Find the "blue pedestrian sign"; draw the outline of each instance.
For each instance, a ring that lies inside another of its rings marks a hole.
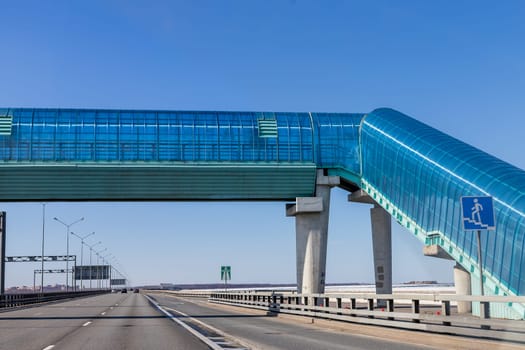
[[[481,196],[477,197],[473,196],[461,197],[462,221],[464,230],[495,230],[495,220],[492,197],[486,196]]]

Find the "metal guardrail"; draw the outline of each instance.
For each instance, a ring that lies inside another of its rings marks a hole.
[[[525,303],[525,296],[464,296],[449,294],[395,294],[381,295],[369,293],[349,294],[301,294],[264,291],[198,292],[172,292],[164,291],[182,297],[209,297],[209,302],[258,309],[272,312],[343,321],[364,324],[393,327],[412,330],[419,330],[432,332],[493,339],[525,343],[525,320],[490,319],[489,303]],[[477,317],[470,314],[459,314],[451,312],[451,303],[464,301],[471,302],[480,302],[482,317]],[[427,307],[437,308],[436,312],[428,312]],[[396,310],[396,308],[404,307],[402,311]],[[378,302],[383,306],[378,307]]]
[[[31,304],[67,299],[108,293],[111,291],[105,290],[94,290],[92,291],[68,292],[60,292],[38,293],[16,294],[8,294],[0,295],[0,309],[7,308],[17,307]]]
[[[165,289],[166,290],[160,289],[143,289],[141,290],[145,293],[155,293],[174,294],[180,297],[195,297],[209,299],[211,295],[211,291],[196,291],[186,290],[182,291]]]

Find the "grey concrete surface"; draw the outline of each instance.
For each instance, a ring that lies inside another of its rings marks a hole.
[[[374,263],[376,290],[376,294],[392,294],[392,247],[391,224],[391,217],[389,213],[381,207],[376,205],[370,209],[372,233]],[[386,301],[380,301],[381,306],[386,305]]]
[[[140,294],[130,293],[126,294],[110,294],[51,304],[14,311],[0,313],[0,349],[100,349],[208,349],[207,346],[151,306],[144,296]]]
[[[458,263],[454,267],[454,282],[457,295],[472,295],[471,286],[471,277],[470,273],[466,270]],[[463,314],[472,312],[472,302],[457,302],[457,312]]]
[[[331,176],[324,176],[322,170],[318,170],[316,184],[316,197],[312,197],[296,198],[296,204],[287,209],[287,216],[295,216],[296,224],[296,254],[297,284],[299,293],[324,293],[326,276],[326,263],[330,197],[331,188],[339,184],[339,177]]]
[[[376,338],[326,329],[321,329],[309,325],[292,322],[286,322],[271,315],[257,314],[246,311],[237,311],[209,306],[205,300],[184,299],[158,294],[151,294],[162,306],[179,311],[222,331],[248,345],[253,349],[275,350],[279,349],[294,350],[311,350],[394,349],[428,349],[428,347],[411,345],[401,342],[394,342],[387,339]]]
[[[370,204],[375,205],[370,209],[373,251],[376,291],[377,294],[392,294],[392,254],[391,215],[385,210],[372,198],[364,190],[359,190],[351,193],[347,199],[351,202]],[[386,301],[381,300],[377,302],[382,306],[386,306]]]

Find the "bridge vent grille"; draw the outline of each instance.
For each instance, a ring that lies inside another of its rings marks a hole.
[[[1,115],[0,118],[0,135],[5,136],[10,136],[12,132],[12,121],[13,117],[9,115]]]
[[[259,137],[266,138],[277,138],[278,133],[277,130],[277,123],[276,119],[265,119],[259,118],[258,121]]]

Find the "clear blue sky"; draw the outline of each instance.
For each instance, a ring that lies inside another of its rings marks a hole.
[[[525,1],[267,1],[104,1],[81,2],[65,1],[1,1],[0,42],[0,107],[61,107],[139,109],[369,112],[378,107],[392,107],[520,167],[525,169],[525,43]],[[69,222],[83,216],[87,219],[72,229],[82,234],[97,231],[92,243],[99,240],[116,256],[135,284],[167,282],[181,283],[219,282],[219,265],[232,265],[232,282],[295,282],[295,236],[293,219],[285,217],[284,203],[51,203],[47,205],[46,254],[65,254],[65,228],[51,219],[55,216]],[[373,276],[368,206],[346,202],[346,192],[333,190],[327,266],[327,282],[372,282]],[[422,245],[405,230],[394,224],[394,282],[427,279],[452,282],[452,263],[422,256]],[[8,212],[7,255],[40,255],[41,233],[41,205],[37,203],[16,204],[0,203],[1,209]],[[32,285],[33,271],[39,264],[7,264],[7,285]],[[79,254],[79,240],[71,237],[71,252]],[[46,276],[46,283],[63,282],[64,278]]]

